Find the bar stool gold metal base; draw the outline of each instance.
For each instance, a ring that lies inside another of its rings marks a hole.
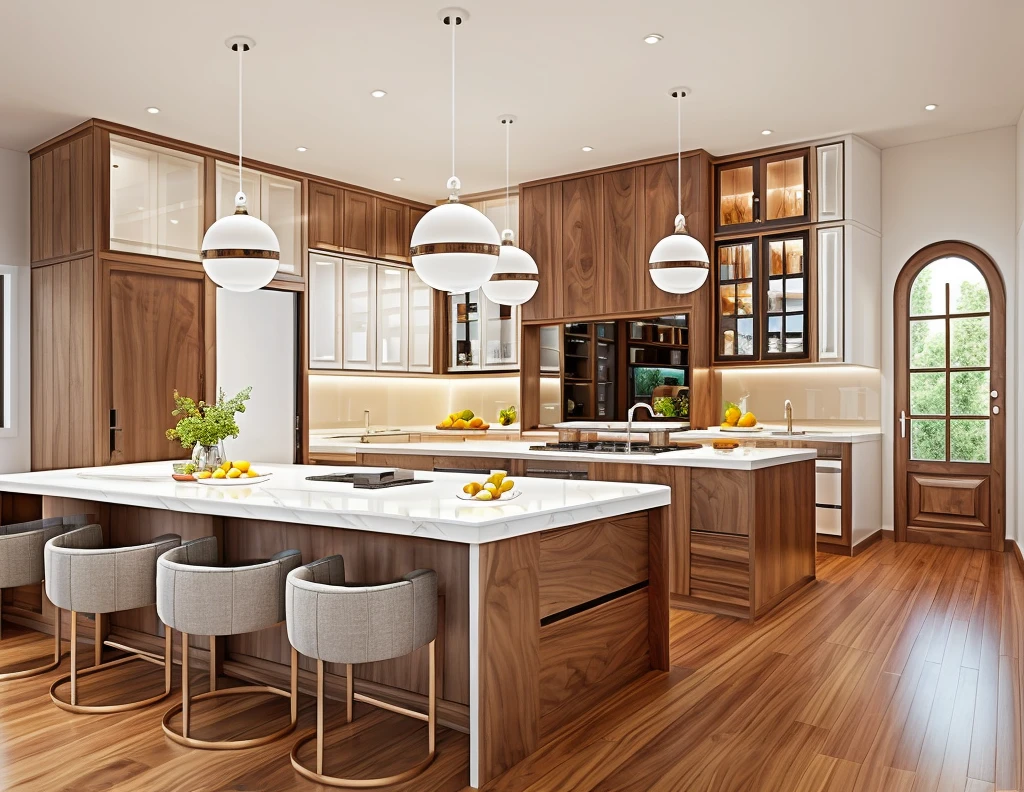
[[[54,680],[49,691],[51,700],[60,709],[77,714],[103,714],[129,711],[143,708],[167,698],[171,691],[171,673],[173,665],[171,651],[173,631],[169,627],[165,628],[165,648],[163,656],[110,641],[102,641],[102,614],[96,614],[96,640],[94,646],[94,665],[81,671],[77,670],[77,612],[71,610],[71,673]],[[143,661],[164,668],[164,692],[141,700],[121,704],[99,705],[82,705],[78,703],[78,678],[110,669],[137,660]],[[103,663],[101,659],[103,646],[129,652],[128,656]],[[57,696],[57,688],[69,682],[71,686],[69,702]]]
[[[324,661],[317,660],[317,726],[300,736],[291,749],[290,758],[293,768],[306,779],[326,786],[353,788],[376,788],[405,782],[423,773],[432,763],[436,755],[435,743],[436,721],[435,654],[435,644],[432,640],[429,645],[429,665],[428,710],[426,714],[387,703],[362,694],[354,693],[352,664],[346,665],[346,706],[347,722],[351,724],[353,717],[353,701],[359,701],[392,712],[426,722],[428,726],[428,755],[415,765],[397,774],[385,777],[358,779],[348,779],[325,775],[323,771],[324,745]],[[298,755],[301,748],[312,739],[316,739],[316,771],[309,769],[300,762]]]
[[[61,611],[56,609],[55,614],[53,660],[47,664],[19,671],[0,673],[0,682],[31,677],[46,673],[59,667],[63,659],[69,652],[62,652],[61,625]],[[2,615],[0,615],[0,624],[2,624]],[[2,628],[0,628],[0,635],[2,635]]]
[[[292,732],[297,725],[297,702],[298,672],[297,651],[292,648],[290,678],[290,691],[270,686],[256,686],[252,685],[221,689],[216,688],[216,636],[210,636],[210,691],[194,696],[189,695],[188,634],[182,632],[182,701],[169,708],[163,715],[162,728],[166,736],[174,742],[187,747],[209,750],[240,750],[266,745]],[[248,739],[215,741],[199,739],[189,736],[191,725],[191,705],[197,702],[235,695],[257,695],[262,694],[276,695],[290,699],[290,722],[282,728],[268,735]],[[175,731],[169,723],[178,712],[182,712],[182,733]]]

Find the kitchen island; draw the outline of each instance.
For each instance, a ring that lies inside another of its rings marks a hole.
[[[134,544],[171,531],[187,539],[216,535],[225,564],[266,557],[286,548],[300,548],[304,563],[334,553],[343,554],[349,583],[391,581],[416,568],[434,568],[439,581],[437,690],[439,722],[469,732],[469,783],[479,786],[528,756],[558,730],[649,670],[669,670],[667,511],[671,490],[653,484],[523,479],[515,500],[486,504],[458,499],[467,476],[454,473],[417,473],[423,483],[384,490],[356,490],[352,484],[307,480],[328,471],[319,466],[255,465],[273,476],[266,483],[249,486],[221,486],[171,480],[170,462],[0,475],[0,488],[8,520],[76,513],[94,513],[114,545]],[[222,672],[239,678],[286,686],[290,650],[283,624],[262,633],[227,637]],[[423,706],[428,685],[425,648],[405,658],[356,667],[357,690],[405,706]],[[123,641],[144,649],[160,646],[163,631],[153,607],[111,615],[108,628]],[[52,631],[53,611],[34,588],[14,590],[4,617],[44,631]],[[344,669],[328,666],[328,690],[341,695]],[[305,691],[312,690],[312,661],[303,659],[300,682]],[[198,637],[190,651],[201,664],[205,639]]]
[[[675,606],[757,620],[814,578],[816,543],[815,518],[815,449],[745,447],[724,453],[708,446],[657,453],[607,453],[572,450],[538,450],[544,443],[475,441],[462,443],[359,444],[351,447],[358,464],[432,471],[461,471],[473,476],[499,467],[515,477],[655,483],[671,487],[673,495],[668,514],[670,599]]]

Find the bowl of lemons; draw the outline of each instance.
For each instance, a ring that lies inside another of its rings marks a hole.
[[[516,484],[514,480],[507,477],[507,471],[501,470],[493,470],[485,482],[479,482],[475,481],[467,483],[457,495],[459,499],[476,503],[484,503],[505,502],[513,500],[521,495],[521,491],[515,488]]]
[[[201,471],[194,474],[196,481],[201,484],[217,486],[235,486],[259,484],[269,479],[272,473],[261,474],[253,468],[250,462],[243,460],[228,461],[214,469]]]

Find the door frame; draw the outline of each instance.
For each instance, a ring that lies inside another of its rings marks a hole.
[[[897,276],[893,298],[893,377],[894,383],[893,418],[893,465],[894,525],[895,541],[908,542],[908,493],[906,464],[909,458],[909,431],[906,437],[901,437],[899,416],[902,409],[909,413],[909,364],[900,367],[901,353],[909,344],[909,301],[911,288],[917,276],[927,265],[941,258],[960,257],[974,264],[982,274],[989,288],[990,308],[990,388],[1001,395],[994,400],[1000,408],[998,414],[990,414],[990,501],[993,507],[990,516],[990,540],[986,549],[1002,552],[1004,548],[1006,499],[1005,491],[1006,443],[1005,393],[1006,379],[1006,318],[1005,285],[997,265],[983,250],[972,244],[960,241],[944,241],[927,245],[910,258]],[[969,475],[974,463],[948,462],[949,473]],[[979,542],[969,546],[980,547],[980,533]]]

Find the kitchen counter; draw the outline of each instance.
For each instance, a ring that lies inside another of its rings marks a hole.
[[[713,427],[703,430],[694,430],[672,434],[673,440],[709,440],[727,438],[741,441],[749,440],[797,441],[843,443],[862,443],[880,440],[882,436],[881,427],[868,427],[864,428],[848,427],[822,428],[797,426],[797,431],[806,430],[801,434],[773,434],[774,431],[785,431],[785,426],[768,424],[762,432],[727,432],[718,427]]]
[[[375,443],[369,449],[365,444],[353,443],[341,445],[339,440],[339,449],[345,448],[349,453],[396,454],[406,455],[487,458],[504,459],[508,458],[584,462],[610,462],[623,464],[653,466],[670,466],[751,471],[815,458],[817,452],[812,449],[775,449],[739,448],[729,452],[719,452],[709,447],[656,454],[642,454],[536,451],[530,449],[543,442],[479,441],[468,443],[436,443],[426,442],[402,444]],[[682,433],[680,439],[684,438],[688,433]]]

